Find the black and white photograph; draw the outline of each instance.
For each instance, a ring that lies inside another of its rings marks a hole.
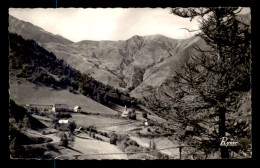
[[[238,7],[182,7],[151,8],[145,7],[131,8],[71,8],[8,8],[8,14],[9,82],[9,152],[11,160],[193,160],[252,159],[252,88],[251,65],[252,61],[251,48],[251,7],[236,6]]]

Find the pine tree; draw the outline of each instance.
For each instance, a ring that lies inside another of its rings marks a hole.
[[[200,20],[200,31],[197,35],[204,40],[206,47],[196,46],[195,51],[190,60],[182,66],[182,72],[177,72],[174,81],[175,85],[174,92],[174,108],[177,114],[178,119],[184,128],[191,125],[195,130],[194,135],[208,138],[199,138],[199,145],[218,149],[220,142],[220,138],[225,136],[232,121],[227,122],[227,114],[235,113],[237,109],[236,106],[241,95],[241,92],[250,91],[250,58],[250,31],[249,26],[237,20],[238,8],[190,8],[186,9],[174,8],[171,12],[179,16],[193,19],[198,16]],[[229,158],[228,149],[225,147],[221,147],[221,158]]]

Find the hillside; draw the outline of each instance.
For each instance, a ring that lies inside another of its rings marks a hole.
[[[10,15],[9,16],[9,26],[8,28],[9,32],[15,33],[24,37],[22,38],[28,39],[32,39],[38,42],[39,43],[53,42],[56,43],[64,44],[64,45],[73,43],[73,42],[59,35],[55,35],[46,31],[43,29],[28,22],[25,22],[18,19]]]
[[[91,99],[79,93],[75,94],[76,93],[72,93],[67,90],[56,90],[49,87],[44,86],[40,86],[36,84],[29,82],[24,79],[14,79],[14,78],[9,82],[10,86],[9,92],[12,94],[10,94],[10,98],[14,100],[16,103],[21,104],[39,104],[43,105],[62,104],[67,104],[70,109],[72,109],[77,105],[81,106],[83,111],[90,112],[108,114],[117,114],[117,112]]]
[[[14,77],[26,79],[28,81],[40,85],[46,86],[52,88],[56,90],[62,90],[66,89],[73,93],[77,93],[79,92],[88,97],[97,101],[102,104],[109,105],[112,103],[127,105],[133,104],[134,99],[130,98],[128,94],[119,92],[118,90],[111,87],[103,84],[99,82],[85,74],[82,74],[78,71],[66,64],[63,60],[57,59],[55,55],[47,51],[32,40],[25,40],[20,36],[10,33],[9,36],[9,44],[10,48],[9,61],[9,74],[10,78],[14,78]]]
[[[150,94],[151,90],[156,89],[168,78],[173,75],[178,66],[188,59],[193,46],[197,44],[201,40],[195,37],[187,39],[173,39],[160,35],[140,36],[136,35],[125,41],[95,41],[85,40],[75,43],[69,42],[69,40],[63,39],[60,36],[52,35],[39,27],[33,25],[10,16],[9,21],[9,31],[20,35],[26,39],[33,39],[48,51],[54,53],[58,59],[61,59],[69,65],[82,73],[87,74],[106,85],[114,87],[127,92],[132,96],[139,98],[144,94]]]
[[[150,95],[153,91],[157,91],[161,89],[169,89],[168,82],[173,77],[179,66],[189,59],[194,46],[199,45],[202,47],[206,45],[200,37],[195,36],[188,39],[174,39],[157,34],[158,35],[140,36],[136,35],[126,40],[114,41],[98,41],[84,40],[79,42],[73,43],[68,40],[55,35],[49,36],[51,34],[38,27],[10,16],[9,23],[9,31],[16,33],[27,39],[33,39],[48,51],[54,53],[58,58],[63,60],[69,65],[84,74],[88,74],[96,80],[102,83],[127,92],[132,96],[138,98]],[[250,24],[250,14],[246,14],[242,15],[238,15],[236,18],[244,24]]]
[[[92,77],[101,82],[117,88],[123,90],[129,91],[132,96],[137,97],[142,96],[142,93],[147,91],[147,88],[157,88],[170,76],[174,73],[178,66],[188,59],[193,46],[200,40],[194,37],[184,40],[179,40],[173,39],[160,35],[155,35],[153,36],[135,36],[125,41],[90,41],[86,40],[76,43],[68,45],[64,45],[55,43],[44,43],[42,46],[51,52],[55,53],[57,57],[65,60],[70,65],[81,72],[91,75]]]

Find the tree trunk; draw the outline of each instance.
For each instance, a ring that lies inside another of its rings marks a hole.
[[[219,128],[220,138],[225,137],[226,128],[225,125],[226,118],[225,113],[226,115],[226,109],[224,107],[220,107],[219,112],[220,115],[219,120],[220,118]],[[229,158],[229,153],[227,147],[223,146],[220,147],[221,151],[221,158],[224,159]]]
[[[225,137],[226,127],[225,128],[226,115],[225,117],[226,112],[226,108],[224,107],[219,107],[219,130],[220,138]],[[222,44],[220,40],[218,38],[217,43],[217,49],[219,53],[219,57],[221,60],[221,62],[219,65],[220,67],[222,62],[223,63],[225,61],[225,57],[223,56],[222,49]],[[229,156],[228,150],[227,147],[223,146],[220,147],[221,151],[221,158],[224,159],[228,158]],[[216,24],[218,32],[221,32],[221,16],[218,11],[216,11],[217,25]],[[220,100],[221,103],[224,100]]]

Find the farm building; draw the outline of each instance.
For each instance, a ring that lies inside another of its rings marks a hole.
[[[125,109],[122,114],[121,117],[128,117],[129,113],[129,109],[128,111],[126,106],[125,105]]]
[[[68,122],[68,120],[60,120],[58,121],[60,124],[63,123],[67,124]]]
[[[81,112],[81,109],[83,109],[79,106],[75,106],[73,109],[74,112]]]
[[[129,111],[125,105],[125,109],[122,114],[121,117],[133,119],[137,118],[136,117],[135,110],[134,109],[130,110]]]
[[[52,108],[52,111],[55,112],[63,112],[68,111],[68,106],[65,104],[54,104]]]
[[[148,126],[149,124],[148,125],[148,121],[149,120],[145,119],[144,124],[144,126]]]

